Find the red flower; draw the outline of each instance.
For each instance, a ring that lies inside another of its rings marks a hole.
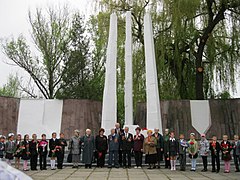
[[[194,145],[194,142],[192,141],[190,141],[190,145]]]

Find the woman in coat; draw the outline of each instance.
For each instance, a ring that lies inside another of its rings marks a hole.
[[[164,143],[163,140],[163,136],[159,133],[159,129],[157,128],[154,129],[154,133],[153,135],[157,140],[157,147],[156,145],[157,153],[157,159],[158,169],[160,169],[160,162],[163,161],[163,153],[164,155],[163,150]]]
[[[107,138],[104,134],[105,131],[102,127],[99,131],[99,135],[96,136],[95,141],[97,153],[97,167],[102,167],[100,168],[104,167],[105,161],[105,156],[107,152],[108,148],[108,142]]]
[[[95,140],[93,136],[91,135],[91,131],[90,129],[86,129],[86,134],[81,138],[81,142],[83,146],[83,150],[82,161],[85,165],[85,168],[92,168],[92,164],[93,156],[95,149]]]
[[[78,168],[78,165],[80,161],[81,147],[81,143],[79,133],[80,135],[80,131],[79,130],[75,130],[74,132],[74,136],[70,139],[69,145],[68,149],[69,147],[70,152],[72,155],[72,159],[73,167],[71,168]]]
[[[143,148],[143,152],[146,154],[145,159],[146,157],[145,162],[147,164],[149,164],[149,168],[147,169],[151,169],[154,168],[157,161],[157,152],[156,148],[157,144],[157,140],[156,138],[152,136],[152,130],[148,130],[147,132],[147,136],[144,140]]]
[[[136,131],[136,135],[134,136],[133,143],[134,141],[133,146],[133,148],[135,160],[136,165],[135,168],[141,168],[142,166],[142,160],[143,148],[144,136],[139,132],[141,132],[141,128],[139,127],[138,127],[134,130]]]
[[[207,139],[206,140],[206,136],[205,134],[201,134],[201,139],[199,143],[199,153],[202,158],[203,163],[203,167],[204,167],[202,171],[202,172],[206,172],[207,170],[207,166],[208,162],[207,159],[209,151],[209,143]]]

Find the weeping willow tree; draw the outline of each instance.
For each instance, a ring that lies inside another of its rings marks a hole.
[[[239,55],[239,43],[240,1],[230,0],[161,0],[163,1],[151,0],[128,1],[122,0],[100,0],[101,13],[116,12],[122,18],[125,12],[130,10],[132,12],[134,45],[133,69],[134,77],[134,102],[145,99],[145,86],[144,82],[145,78],[144,66],[143,31],[143,17],[147,10],[151,13],[153,20],[156,56],[160,93],[161,99],[203,99],[215,97],[216,93],[221,90],[225,92],[230,90],[234,91],[236,78],[234,75],[238,73]],[[120,71],[120,78],[124,79],[124,72]]]

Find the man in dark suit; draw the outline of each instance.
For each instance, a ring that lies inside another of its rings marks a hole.
[[[129,129],[130,128],[126,127],[125,126],[124,131],[121,136],[121,149],[123,153],[123,167],[126,168],[131,168],[131,153],[133,146],[133,136],[130,132],[129,134]],[[128,161],[128,167],[126,164],[126,156]]]
[[[115,127],[115,134],[118,134],[119,138],[122,134],[123,132],[123,130],[118,122],[117,124],[116,122]],[[119,147],[118,154],[119,160],[119,164],[122,168],[122,150],[120,149],[120,145]],[[120,142],[119,142],[121,145],[121,139],[120,137]]]

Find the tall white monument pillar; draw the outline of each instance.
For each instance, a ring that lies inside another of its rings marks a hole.
[[[150,129],[159,128],[160,132],[161,134],[162,132],[162,123],[160,109],[160,103],[158,86],[157,75],[156,62],[155,55],[154,42],[153,38],[152,21],[149,13],[147,13],[144,17],[144,43],[145,47],[146,75],[146,83],[147,103],[147,128]]]
[[[115,13],[112,13],[110,17],[110,23],[109,36],[107,49],[106,68],[105,79],[104,92],[103,99],[102,116],[102,120],[101,127],[102,127],[106,130],[106,134],[108,134],[109,133],[111,128],[114,128],[114,126],[117,120],[117,105],[116,84],[116,76],[117,56],[117,17]]]
[[[132,27],[131,13],[129,10],[126,14],[126,31],[125,50],[125,95],[124,100],[125,104],[125,125],[133,125],[133,88],[132,69],[132,31],[131,27]]]

